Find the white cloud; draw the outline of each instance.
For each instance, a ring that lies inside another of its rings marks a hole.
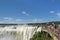
[[[15,23],[22,23],[22,19],[17,19],[16,18]]]
[[[22,21],[22,19],[16,19],[17,22]]]
[[[16,19],[9,17],[4,17],[4,18],[0,20],[0,23],[22,23],[22,19],[16,18]]]
[[[13,22],[13,18],[9,17],[4,17],[1,21],[3,22],[0,22],[1,23],[12,23]]]
[[[36,18],[32,20],[32,23],[43,23],[48,21],[48,20],[40,18]]]
[[[34,20],[33,18],[33,22],[37,22],[39,20],[35,18]]]
[[[60,19],[60,13],[57,13],[57,15]]]
[[[12,20],[14,18],[9,17],[5,17],[2,19],[7,20]]]
[[[29,16],[29,14],[27,12],[23,11],[22,10],[22,14]]]
[[[50,13],[56,13],[54,11],[50,11]]]
[[[34,20],[33,18],[33,23],[38,23],[45,22],[43,20],[39,18],[40,19],[36,18]]]

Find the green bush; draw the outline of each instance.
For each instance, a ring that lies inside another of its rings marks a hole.
[[[41,31],[42,32],[36,32],[33,36],[33,37],[29,39],[31,40],[53,40],[53,39],[47,32]]]

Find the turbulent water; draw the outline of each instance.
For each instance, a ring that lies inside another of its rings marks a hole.
[[[41,27],[38,28],[36,27],[25,25],[21,26],[13,26],[7,27],[9,26],[4,27],[0,27],[0,40],[28,40],[32,37],[35,32],[40,31],[41,31]]]

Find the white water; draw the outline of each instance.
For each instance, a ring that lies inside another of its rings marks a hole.
[[[40,31],[41,31],[41,27],[38,28],[36,27],[24,25],[25,26],[19,26],[15,28],[17,29],[14,29],[14,26],[8,27],[3,27],[5,28],[0,27],[0,40],[28,40],[32,37],[35,32]]]

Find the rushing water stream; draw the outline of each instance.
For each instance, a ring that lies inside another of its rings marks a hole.
[[[29,40],[33,35],[36,31],[41,31],[41,27],[38,28],[36,27],[25,25],[21,26],[15,27],[14,26],[8,27],[0,27],[0,40]]]

